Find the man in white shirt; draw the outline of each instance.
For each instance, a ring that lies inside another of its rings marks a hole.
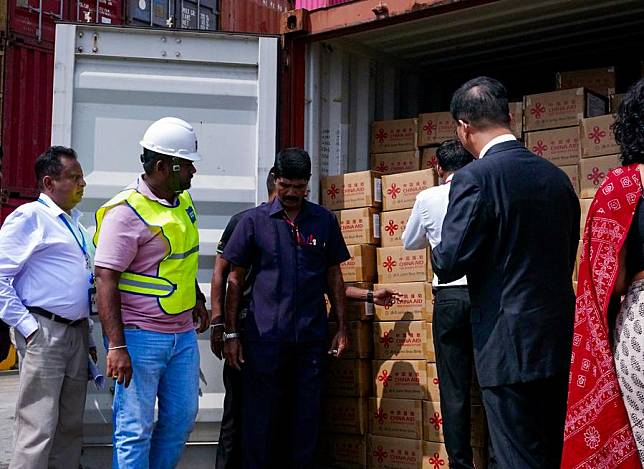
[[[441,411],[443,416],[445,444],[449,457],[450,468],[473,469],[473,454],[470,442],[470,391],[473,359],[472,336],[470,324],[470,302],[466,277],[447,283],[439,283],[438,277],[434,275],[433,286],[435,300],[433,324],[433,333],[441,399]],[[402,237],[405,248],[409,250],[426,248],[429,244],[433,249],[440,243],[443,220],[447,212],[450,184],[454,173],[471,162],[474,158],[456,139],[443,142],[437,150],[437,171],[444,184],[424,190],[418,194],[411,214]]]
[[[41,193],[38,200],[19,207],[6,219],[0,231],[0,319],[14,328],[16,346],[20,359],[20,388],[16,407],[15,442],[10,469],[79,468],[82,440],[82,422],[88,376],[88,320],[93,283],[92,264],[93,251],[91,239],[79,222],[80,212],[74,208],[81,201],[85,184],[82,170],[74,150],[54,145],[36,159],[35,171]]]

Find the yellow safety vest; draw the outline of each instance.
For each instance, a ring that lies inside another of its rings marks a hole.
[[[146,197],[133,189],[122,191],[96,211],[96,231],[94,235],[94,244],[97,245],[102,222],[106,213],[111,209],[122,204],[128,204],[152,231],[160,233],[167,240],[168,251],[157,267],[157,274],[153,276],[128,271],[122,272],[118,286],[120,291],[138,295],[156,297],[160,307],[166,314],[175,315],[193,308],[196,303],[196,289],[195,284],[198,265],[199,239],[195,208],[188,192],[184,191],[178,196],[179,206],[169,207]]]

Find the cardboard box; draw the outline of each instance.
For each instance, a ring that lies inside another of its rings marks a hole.
[[[403,172],[416,171],[420,169],[420,155],[418,150],[412,150],[414,151],[387,153],[377,153],[371,154],[371,160],[370,165],[371,169],[383,174],[394,174]]]
[[[479,405],[471,405],[471,446],[482,448],[486,446],[487,442],[487,427],[486,418],[483,406]]]
[[[383,188],[383,211],[399,210],[407,208],[412,208],[416,199],[416,195],[423,190],[437,185],[437,174],[434,169],[424,170],[383,176],[382,180]]]
[[[322,205],[331,210],[340,210],[353,208],[370,207],[380,208],[382,204],[382,194],[381,175],[373,171],[364,171],[331,176],[323,176],[321,179],[321,193]]]
[[[570,180],[573,187],[578,197],[580,193],[579,172],[579,164],[573,164],[575,165],[560,166],[560,169],[563,170]]]
[[[433,344],[432,325],[423,320],[418,321],[409,321],[375,322],[373,326],[374,342],[374,358],[383,360],[404,359],[424,359],[430,361],[435,361],[435,354]]]
[[[580,199],[581,216],[580,219],[580,239],[583,240],[583,236],[586,222],[590,207],[593,201],[592,197],[591,199]]]
[[[373,435],[368,435],[368,453],[369,467],[373,469],[421,469],[423,462],[423,446],[421,440],[417,440]]]
[[[324,402],[324,426],[335,433],[343,433],[364,435],[367,431],[368,423],[368,399],[357,397],[327,397]]]
[[[396,210],[382,213],[380,217],[381,226],[380,230],[381,236],[381,247],[400,246],[404,245],[401,238],[406,226],[407,222],[411,215],[412,209],[404,209],[402,210]]]
[[[339,359],[335,360],[329,360],[326,384],[326,393],[332,396],[365,397],[371,395],[371,364],[369,360],[361,359]]]
[[[625,93],[621,93],[623,94],[612,94],[609,98],[609,112],[613,114],[615,114],[618,112],[619,106],[623,101],[625,97]]]
[[[615,116],[611,114],[584,119],[581,121],[580,128],[581,157],[586,158],[605,155],[620,153],[621,150],[615,139],[611,126],[615,121]]]
[[[423,282],[410,282],[412,283],[382,284],[375,284],[374,289],[387,288],[397,291],[401,295],[401,299],[391,306],[375,306],[375,320],[380,321],[417,320],[433,321],[433,300],[432,287],[431,283]]]
[[[392,152],[415,151],[417,144],[417,119],[400,119],[402,120],[374,121],[371,126],[371,142],[370,153],[387,153]]]
[[[340,359],[368,359],[372,357],[373,353],[373,342],[372,323],[361,321],[349,321],[347,323],[350,336],[349,346]],[[333,338],[337,331],[337,323],[329,322],[329,338]]]
[[[620,155],[608,155],[598,157],[581,159],[580,164],[580,194],[582,198],[592,198],[603,181],[611,170],[622,165],[620,159]]]
[[[577,126],[580,120],[586,117],[592,117],[605,114],[607,106],[606,99],[583,88],[577,88],[546,93],[524,96],[524,132],[573,126]]]
[[[509,110],[512,117],[511,126],[511,130],[514,136],[518,139],[522,139],[523,129],[523,101],[509,103]]]
[[[436,152],[438,147],[434,146],[435,147],[426,147],[422,148],[421,164],[420,169],[423,170],[428,169],[432,169],[436,170],[437,164]]]
[[[579,126],[526,133],[525,138],[525,143],[527,148],[534,153],[546,159],[559,166],[572,165],[577,163],[579,159],[580,145]]]
[[[339,434],[329,434],[322,437],[326,442],[327,454],[332,463],[334,468],[351,469],[362,469],[367,467],[367,437],[361,435]]]
[[[604,96],[608,96],[615,93],[616,83],[615,71],[614,67],[579,70],[561,72],[557,73],[557,89],[577,88],[582,87],[589,89]]]
[[[341,269],[343,276],[344,282],[374,282],[377,275],[376,261],[377,257],[376,247],[372,245],[351,245],[346,247],[348,248],[351,258],[341,264]]]
[[[372,364],[373,368],[372,378],[375,385],[376,397],[407,399],[425,399],[427,396],[427,369],[425,360],[388,360],[386,361],[374,360]]]
[[[418,122],[418,146],[435,145],[441,144],[445,140],[451,139],[456,137],[456,124],[450,112],[439,112],[435,113],[428,113],[419,115]]]
[[[346,245],[365,244],[379,245],[381,228],[380,213],[376,208],[362,208],[343,210],[335,212],[338,219]]]
[[[430,442],[425,441],[423,444],[423,451],[424,453],[422,469],[447,469],[449,466],[449,461],[447,451],[444,443]],[[477,464],[476,469],[482,469]]]
[[[425,441],[438,442],[444,442],[443,425],[443,418],[440,406],[440,402],[423,401],[423,438]]]
[[[375,306],[374,304],[359,300],[354,300],[347,298],[345,305],[346,320],[351,321],[370,321],[374,319]],[[338,321],[327,294],[324,295],[327,314],[330,321]],[[373,289],[373,283],[365,282],[353,282],[351,283],[345,283],[345,287],[349,287],[351,286],[362,289]]]
[[[427,400],[435,402],[440,402],[440,398],[439,381],[436,363],[428,362],[427,365]]]
[[[379,283],[398,283],[431,281],[433,277],[428,249],[412,250],[406,250],[401,246],[393,247],[377,248],[377,266]]]
[[[422,411],[422,401],[418,400],[378,398],[371,398],[369,401],[369,433],[376,435],[414,439],[422,439],[423,430]]]

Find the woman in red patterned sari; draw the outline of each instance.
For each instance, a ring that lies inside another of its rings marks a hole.
[[[644,462],[644,207],[642,201],[642,177],[644,173],[644,79],[631,88],[620,106],[614,129],[616,139],[620,146],[623,166],[610,172],[600,187],[591,205],[585,226],[579,272],[563,458],[562,469],[641,469]]]

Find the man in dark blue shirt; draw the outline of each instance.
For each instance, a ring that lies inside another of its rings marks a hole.
[[[309,155],[301,149],[287,149],[277,155],[274,168],[277,196],[272,202],[250,210],[242,218],[225,248],[223,256],[233,266],[229,275],[226,299],[226,331],[224,337],[224,354],[229,365],[243,371],[243,464],[244,468],[287,467],[311,467],[319,429],[321,396],[328,329],[324,296],[327,292],[338,316],[338,331],[332,339],[329,354],[341,356],[349,343],[345,317],[345,293],[340,264],[350,258],[336,218],[330,211],[304,200],[312,170]],[[237,328],[236,319],[243,302],[245,270],[253,268],[255,276],[242,344]]]

